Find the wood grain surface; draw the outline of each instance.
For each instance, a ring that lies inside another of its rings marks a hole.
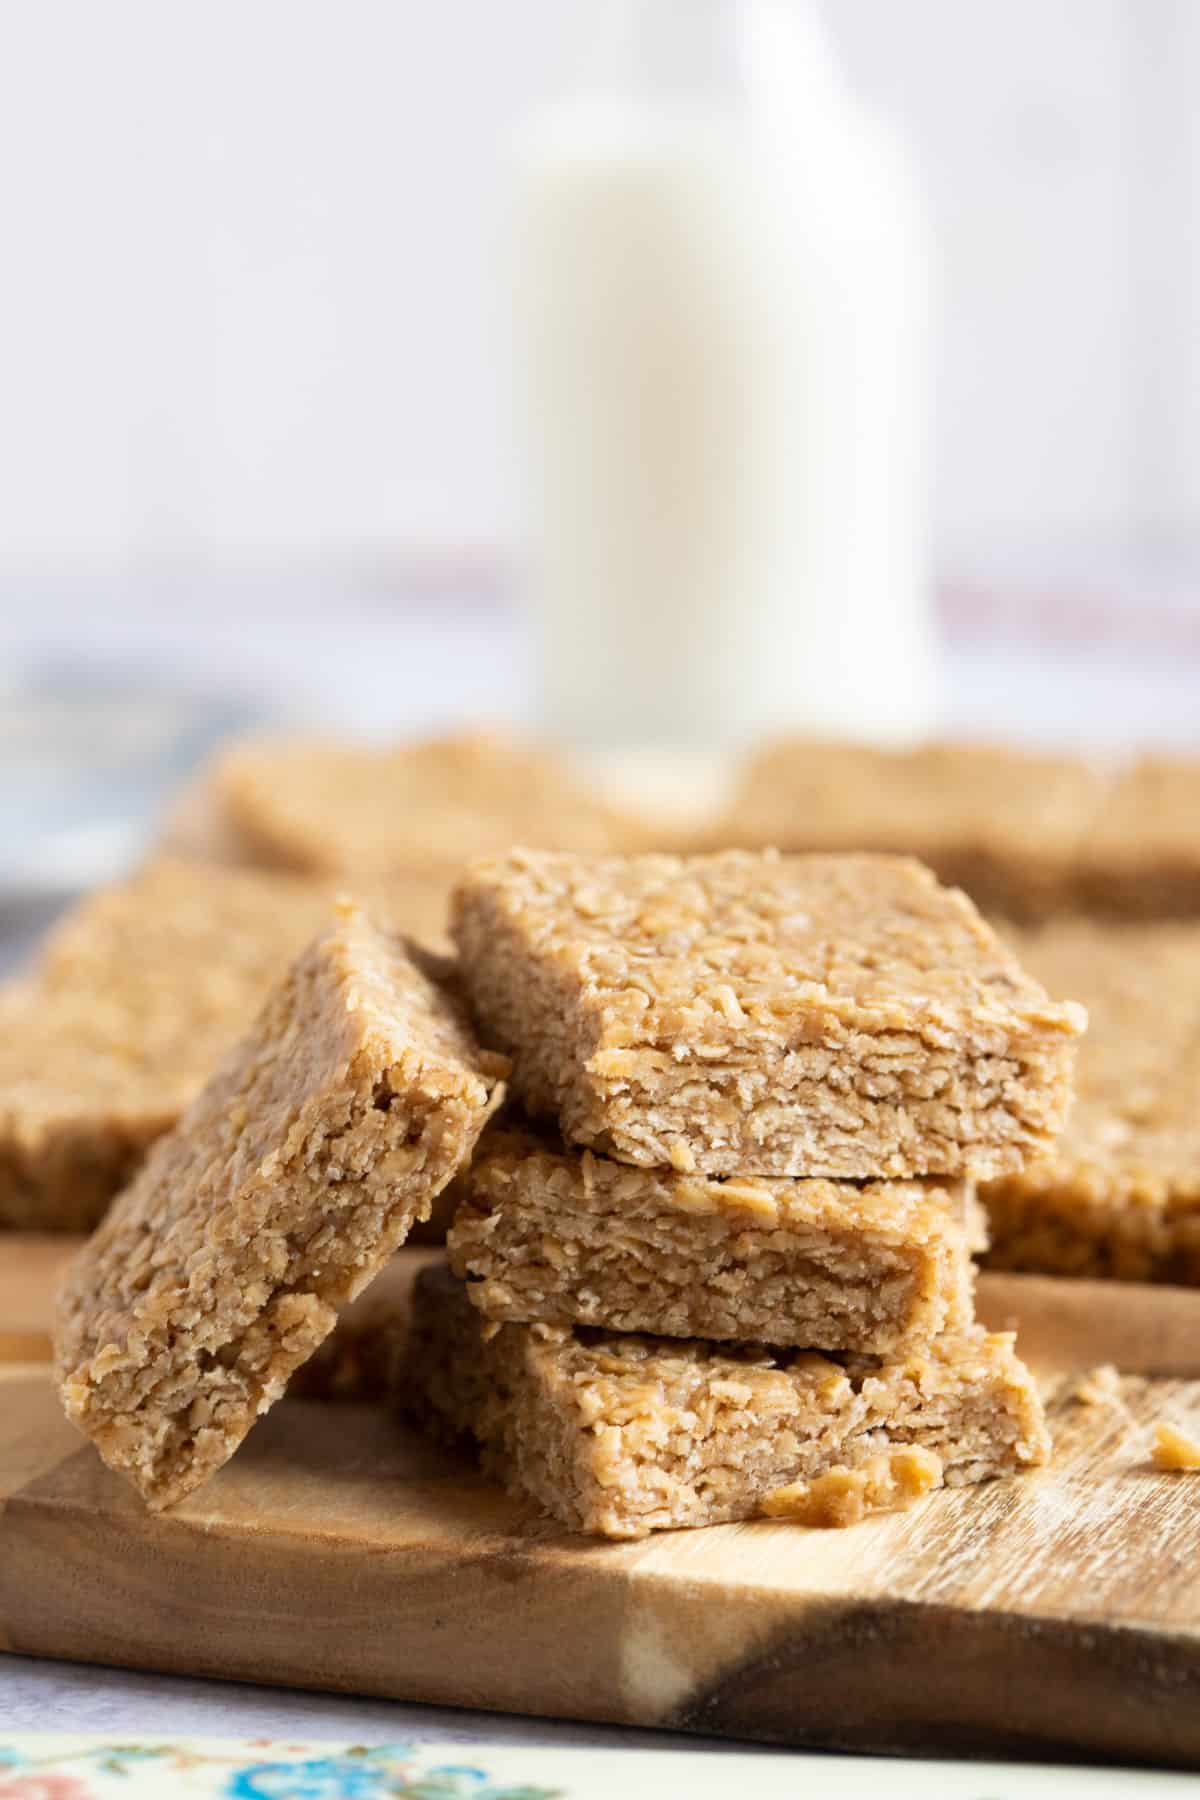
[[[85,1241],[84,1237],[65,1234],[40,1236],[0,1232],[0,1362],[45,1360],[50,1354],[54,1301],[57,1284],[72,1254]]]
[[[1200,1380],[1128,1378],[1116,1405],[1086,1406],[1071,1398],[1077,1371],[1099,1361],[1196,1373],[1198,1295],[1002,1277],[984,1282],[984,1310],[995,1325],[1020,1317],[1028,1347],[1052,1388],[1056,1457],[1046,1473],[950,1494],[839,1534],[764,1522],[613,1545],[577,1540],[482,1480],[469,1457],[431,1446],[380,1407],[288,1399],[258,1425],[231,1465],[168,1516],[153,1516],[62,1419],[46,1368],[12,1358],[37,1332],[35,1289],[49,1294],[64,1246],[0,1245],[0,1342],[10,1346],[0,1377],[0,1645],[11,1652],[540,1714],[673,1727],[795,1744],[898,1750],[1062,1753],[1200,1767],[1200,1476],[1158,1474],[1148,1458],[1152,1424],[1163,1415],[1200,1433]],[[386,1279],[395,1302],[428,1252],[400,1257]]]

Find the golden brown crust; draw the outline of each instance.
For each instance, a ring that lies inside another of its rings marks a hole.
[[[916,1444],[940,1457],[947,1482],[956,1486],[1044,1463],[1049,1446],[1037,1391],[1006,1336],[968,1332],[944,1338],[928,1350],[885,1361],[847,1358],[840,1364],[818,1354],[582,1332],[544,1325],[488,1325],[445,1271],[424,1270],[414,1292],[413,1332],[401,1401],[439,1432],[471,1435],[483,1445],[485,1465],[515,1491],[529,1495],[572,1529],[612,1537],[640,1537],[651,1531],[756,1517],[768,1495],[839,1466],[859,1467],[893,1448]]]
[[[60,1298],[55,1350],[66,1411],[112,1466],[129,1477],[152,1506],[168,1505],[198,1485],[223,1463],[334,1324],[334,1308],[363,1289],[466,1159],[496,1098],[500,1064],[477,1048],[455,1007],[415,964],[349,906],[340,922],[303,955],[171,1134],[164,1138],[73,1265]]]
[[[546,1143],[527,1130],[501,1127],[488,1132],[461,1184],[466,1193],[449,1236],[450,1265],[469,1282],[470,1300],[491,1320],[597,1326],[608,1330],[868,1352],[894,1351],[970,1323],[973,1315],[965,1182],[865,1183],[755,1178],[723,1180],[634,1167]]]
[[[940,888],[928,871],[904,859],[864,856],[779,858],[772,853],[606,859],[517,851],[475,864],[454,897],[451,927],[473,1007],[486,1033],[514,1056],[513,1090],[532,1115],[554,1118],[567,1138],[633,1163],[720,1175],[821,1175],[852,1179],[1003,1171],[1051,1141],[1065,1116],[1081,1010],[1049,999],[961,894]]]

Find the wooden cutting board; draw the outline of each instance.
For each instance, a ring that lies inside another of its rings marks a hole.
[[[55,1289],[64,1267],[76,1248],[85,1241],[82,1236],[56,1235],[35,1236],[0,1232],[0,1362],[45,1360],[49,1354]]]
[[[1055,1464],[1040,1475],[932,1497],[923,1507],[836,1533],[763,1522],[612,1545],[574,1539],[481,1479],[469,1458],[428,1444],[377,1407],[289,1399],[273,1410],[209,1487],[167,1516],[151,1516],[61,1418],[46,1369],[13,1360],[0,1369],[0,1648],[36,1655],[511,1711],[670,1727],[788,1743],[889,1750],[1067,1753],[1200,1766],[1200,1475],[1157,1474],[1147,1456],[1152,1423],[1164,1414],[1200,1433],[1200,1379],[1200,1330],[1200,1295],[989,1276],[981,1298],[991,1323],[1020,1318],[1028,1352],[1063,1392],[1054,1406]],[[0,1340],[28,1350],[35,1268],[45,1297],[55,1252],[0,1240],[0,1307],[23,1304]],[[1176,1376],[1128,1383],[1120,1406],[1082,1406],[1061,1374],[1107,1359]],[[398,1261],[391,1281],[402,1289],[421,1253]]]

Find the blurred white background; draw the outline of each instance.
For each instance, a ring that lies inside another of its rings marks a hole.
[[[423,726],[468,712],[521,716],[529,689],[522,642],[502,604],[514,532],[501,269],[506,146],[519,119],[570,81],[579,21],[598,0],[206,0],[0,0],[0,672],[52,655],[210,676],[348,724]],[[1050,738],[1195,740],[1200,705],[1200,3],[1174,0],[827,0],[826,12],[848,72],[865,97],[906,129],[923,164],[942,262],[934,514],[945,634],[952,659],[943,723]]]
[[[0,564],[9,569],[144,559],[492,559],[510,533],[496,260],[504,146],[517,118],[565,81],[583,0],[440,0],[224,0],[164,6],[160,0],[4,0],[0,7]],[[1058,557],[1190,544],[1200,503],[1200,117],[1200,8],[1191,0],[830,0],[827,13],[860,90],[909,129],[923,160],[944,262],[937,481],[937,537],[946,574],[972,580],[1014,556]]]

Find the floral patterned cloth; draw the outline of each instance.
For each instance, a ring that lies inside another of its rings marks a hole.
[[[27,1737],[0,1743],[0,1800],[164,1800],[294,1800],[570,1800],[564,1789],[523,1784],[489,1774],[488,1767],[450,1758],[445,1747],[398,1745],[370,1746],[201,1740],[119,1743],[67,1737]]]
[[[133,1742],[92,1735],[32,1734],[0,1738],[0,1800],[405,1800],[680,1800],[725,1800],[743,1794],[769,1800],[928,1800],[934,1791],[940,1800],[1179,1800],[1181,1776],[1141,1770],[918,1760],[737,1749],[575,1748],[485,1742],[375,1745],[281,1740],[149,1739]]]

